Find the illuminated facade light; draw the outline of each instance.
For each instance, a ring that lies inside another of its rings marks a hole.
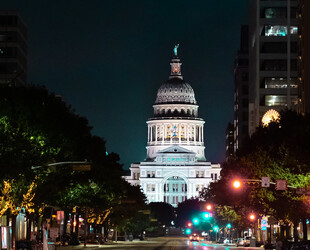
[[[271,109],[267,111],[262,118],[262,122],[263,126],[268,126],[271,121],[278,121],[280,119],[280,115],[276,110],[272,109]]]

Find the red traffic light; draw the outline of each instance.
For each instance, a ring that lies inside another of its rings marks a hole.
[[[208,211],[212,210],[212,205],[211,204],[207,204],[206,207],[206,208]]]
[[[192,223],[190,221],[187,225],[188,227],[192,227]]]

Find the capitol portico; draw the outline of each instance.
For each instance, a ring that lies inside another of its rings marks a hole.
[[[147,121],[148,130],[147,151],[146,160],[137,164],[132,164],[130,168],[131,175],[125,177],[127,181],[133,185],[140,185],[147,198],[148,202],[166,202],[176,206],[180,202],[199,195],[199,191],[208,186],[210,182],[217,180],[220,176],[220,165],[206,161],[204,150],[204,120],[198,117],[198,106],[195,97],[194,91],[190,85],[184,81],[181,72],[181,64],[180,60],[177,56],[177,46],[174,50],[174,55],[171,62],[171,73],[169,79],[158,89],[156,100],[153,106],[154,110],[154,116]]]

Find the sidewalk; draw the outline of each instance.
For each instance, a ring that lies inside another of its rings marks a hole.
[[[103,248],[106,246],[117,245],[127,244],[134,243],[134,244],[138,243],[142,243],[149,240],[145,239],[147,240],[142,241],[138,239],[136,239],[132,241],[116,241],[118,242],[113,241],[102,244],[101,245],[97,244],[93,244],[87,243],[87,245],[88,246],[84,247],[84,243],[79,244],[81,245],[70,246],[72,245],[64,246],[56,246],[56,250],[66,250],[83,249],[87,249],[89,250]]]

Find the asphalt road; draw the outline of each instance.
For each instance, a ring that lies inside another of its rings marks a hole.
[[[206,241],[194,242],[189,241],[188,238],[182,237],[161,237],[157,238],[150,238],[144,241],[123,242],[119,242],[107,245],[91,245],[93,246],[87,245],[87,249],[91,250],[91,249],[95,250],[96,249],[100,250],[102,248],[107,248],[116,250],[121,249],[133,249],[162,250],[160,249],[167,250],[183,250],[187,249],[204,250],[214,250],[212,249],[221,250],[229,250],[227,249],[236,250],[241,250],[245,249],[249,250],[254,249],[258,250],[263,248],[253,248],[247,247],[247,248],[232,246],[225,246],[222,244],[214,244]],[[81,246],[77,246],[72,248],[68,247],[57,248],[57,250],[82,249],[84,248]]]

